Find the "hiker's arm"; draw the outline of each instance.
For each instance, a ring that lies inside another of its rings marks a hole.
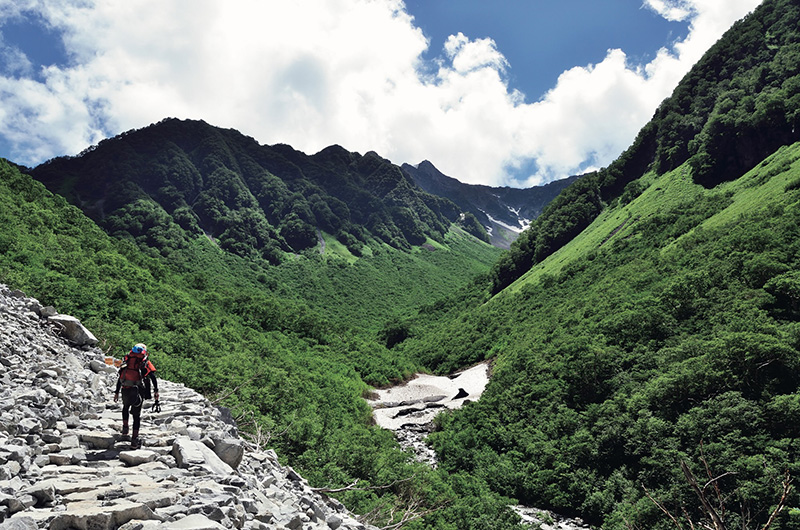
[[[121,380],[119,377],[116,384],[116,388],[114,394],[114,401],[116,402],[118,399],[119,394],[121,385]]]
[[[155,399],[158,399],[158,395],[159,393],[158,388],[157,379],[154,372],[151,372],[148,376],[151,380],[152,385]]]

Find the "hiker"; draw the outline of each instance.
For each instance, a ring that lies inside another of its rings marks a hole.
[[[120,390],[122,390],[123,405],[122,416],[123,422],[122,435],[127,435],[129,431],[129,414],[133,415],[133,421],[131,443],[131,449],[138,449],[142,444],[139,439],[140,417],[144,399],[149,398],[152,385],[153,395],[157,404],[159,396],[157,382],[155,375],[156,369],[149,360],[146,346],[138,342],[125,357],[121,366],[114,396],[114,402],[118,401]]]

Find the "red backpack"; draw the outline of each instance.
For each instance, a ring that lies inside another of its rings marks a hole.
[[[155,368],[149,360],[146,350],[139,353],[131,351],[125,357],[119,371],[119,376],[123,387],[143,386],[144,394],[144,398],[149,398],[150,391],[149,384],[147,377],[151,372],[155,372]]]

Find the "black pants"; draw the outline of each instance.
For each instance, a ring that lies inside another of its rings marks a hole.
[[[129,414],[132,414],[133,418],[133,425],[132,427],[134,436],[138,435],[138,433],[140,426],[140,419],[143,402],[143,399],[137,386],[122,388],[123,407],[122,413],[123,425],[127,425],[129,420]]]

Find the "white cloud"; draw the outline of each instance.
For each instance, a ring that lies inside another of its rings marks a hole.
[[[422,56],[430,44],[398,0],[298,0],[287,2],[192,0],[191,5],[179,0],[0,0],[0,20],[33,13],[61,35],[69,64],[44,68],[37,76],[8,42],[0,51],[6,62],[0,66],[0,136],[14,149],[8,154],[18,162],[32,164],[54,155],[73,154],[109,134],[144,126],[168,116],[200,119],[224,127],[234,127],[264,143],[287,143],[311,153],[335,142],[355,151],[373,150],[397,163],[430,160],[446,173],[467,182],[502,185],[519,176],[519,169],[533,160],[540,170],[525,181],[531,185],[607,164],[625,148],[686,71],[731,23],[756,6],[757,0],[645,0],[648,7],[666,18],[691,20],[689,36],[642,67],[630,67],[622,50],[610,50],[601,63],[567,69],[541,101],[527,103],[521,93],[509,89],[506,73],[512,69],[492,39],[472,40],[462,34],[449,37],[438,63],[423,65]]]
[[[694,11],[692,2],[688,0],[644,0],[646,5],[669,21],[682,21],[688,18]]]
[[[451,35],[444,44],[446,54],[452,61],[452,65],[455,70],[462,74],[475,70],[488,67],[503,72],[507,65],[507,61],[497,49],[493,40],[486,38],[472,41],[459,31],[458,35]]]

